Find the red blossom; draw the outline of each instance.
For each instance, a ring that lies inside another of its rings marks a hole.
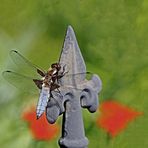
[[[59,130],[59,126],[56,124],[49,124],[47,121],[45,113],[37,120],[36,117],[36,112],[35,107],[31,107],[28,111],[23,112],[22,117],[22,119],[28,122],[29,124],[29,128],[33,136],[36,140],[51,140],[57,135]]]
[[[116,136],[117,134],[126,128],[129,123],[137,117],[137,116],[142,115],[142,113],[134,110],[134,109],[128,107],[117,102],[113,101],[104,101],[100,106],[101,115],[98,118],[96,124],[97,122],[97,125],[106,130],[111,136],[112,137]]]

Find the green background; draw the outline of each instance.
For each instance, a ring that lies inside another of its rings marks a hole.
[[[62,46],[65,32],[68,25],[72,25],[75,31],[79,45],[87,66],[87,70],[97,74],[101,77],[103,84],[103,89],[100,98],[100,103],[105,100],[115,100],[132,107],[139,111],[141,111],[145,114],[129,125],[123,132],[113,139],[108,140],[108,136],[103,130],[96,127],[95,120],[98,115],[96,114],[91,114],[86,111],[83,112],[86,134],[90,141],[89,148],[148,148],[148,121],[147,117],[148,113],[147,107],[148,103],[147,97],[148,93],[148,12],[148,0],[77,0],[73,1],[65,0],[62,1],[58,0],[0,0],[0,72],[9,67],[13,68],[9,55],[9,51],[12,49],[16,49],[37,65],[46,69],[54,62],[58,59]],[[10,85],[0,76],[0,148],[19,148],[20,146],[23,148],[38,148],[57,147],[57,140],[60,135],[54,140],[47,142],[42,141],[38,142],[33,140],[26,124],[20,118],[21,113],[23,108],[32,102],[36,102],[38,96],[32,96],[28,94],[24,94]]]

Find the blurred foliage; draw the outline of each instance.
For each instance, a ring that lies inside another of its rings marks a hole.
[[[96,127],[95,122],[96,117],[99,113],[91,114],[86,111],[83,111],[86,134],[90,141],[89,147],[114,148],[144,148],[148,147],[147,137],[148,139],[148,118],[146,118],[148,114],[147,108],[148,84],[148,41],[148,0],[93,0],[77,0],[73,1],[65,0],[61,1],[57,0],[0,0],[0,73],[7,68],[14,68],[8,55],[9,51],[14,48],[18,50],[35,64],[47,69],[51,63],[57,61],[61,50],[65,32],[67,25],[71,24],[75,30],[78,42],[86,63],[88,70],[98,74],[101,78],[103,83],[103,88],[100,99],[100,103],[104,100],[110,99],[115,100],[141,111],[145,114],[127,127],[128,128],[118,136],[112,139],[108,140],[108,136],[103,130]],[[58,137],[52,141],[47,142],[41,141],[33,141],[25,123],[20,118],[23,109],[32,102],[36,102],[38,96],[33,96],[29,94],[22,94],[21,91],[14,88],[3,80],[0,75],[0,114],[1,118],[0,127],[0,147],[5,148],[16,148],[21,146],[23,148],[34,147],[38,148],[45,147],[57,147],[57,142]]]

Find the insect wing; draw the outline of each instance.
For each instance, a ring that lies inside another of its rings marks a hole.
[[[44,112],[46,108],[49,97],[50,89],[49,87],[42,87],[39,98],[37,106],[36,113],[37,119],[39,119]]]
[[[17,73],[12,71],[4,71],[2,74],[5,79],[11,84],[17,88],[18,88],[25,92],[35,93],[39,90],[38,89],[35,84],[33,80],[33,78],[23,75]]]
[[[43,76],[41,77],[45,76],[45,72],[40,68],[35,65],[28,60],[22,55],[17,51],[15,50],[11,50],[10,53],[10,55],[14,63],[19,67],[20,71],[26,74],[26,75],[30,75],[38,77],[39,76]]]
[[[78,91],[82,91],[82,88],[76,84],[82,85],[81,84],[86,80],[90,80],[93,74],[89,72],[81,72],[83,73],[71,74],[66,74],[61,78],[59,79],[59,83],[60,87],[65,88],[63,89],[69,88],[67,89],[71,88],[69,89],[74,89]],[[72,81],[73,83],[70,82]]]
[[[84,81],[85,79],[90,80],[92,76],[92,73],[90,72],[80,72],[82,73],[70,74],[68,73],[66,74],[62,77],[61,77],[59,81],[63,81],[65,82],[60,84],[69,85],[69,80],[77,80],[75,81],[79,80],[81,81],[78,81],[80,84],[84,77]]]
[[[82,73],[70,74],[68,73],[64,76],[68,77],[72,77],[76,79],[80,77],[84,77],[85,79],[90,80],[93,74],[90,72],[80,72]]]

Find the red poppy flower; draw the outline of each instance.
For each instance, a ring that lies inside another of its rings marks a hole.
[[[97,125],[104,129],[113,137],[117,135],[120,132],[125,129],[125,128],[128,124],[129,123],[137,117],[137,116],[142,115],[142,113],[134,110],[135,109],[130,108],[119,103],[114,101],[104,101],[100,106],[101,115],[97,120]]]
[[[51,140],[57,135],[59,130],[59,126],[56,124],[50,124],[47,122],[46,115],[44,114],[40,117],[41,118],[37,120],[36,117],[36,112],[35,107],[31,107],[30,110],[23,112],[22,116],[23,117],[21,118],[29,123],[29,128],[33,136],[36,140]]]

